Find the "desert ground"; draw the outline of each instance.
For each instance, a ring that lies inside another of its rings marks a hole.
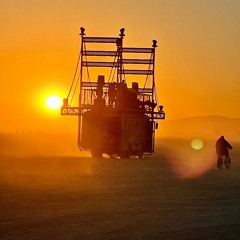
[[[80,153],[74,156],[52,154],[48,155],[20,154],[1,154],[0,164],[0,239],[8,240],[22,239],[26,240],[45,239],[137,239],[240,239],[240,151],[239,144],[233,143],[234,148],[231,153],[232,164],[230,169],[217,169],[213,142],[207,142],[201,150],[192,150],[188,140],[167,140],[157,141],[155,153],[142,159],[135,158],[127,159],[111,159],[106,156],[100,159],[92,158],[87,154]]]

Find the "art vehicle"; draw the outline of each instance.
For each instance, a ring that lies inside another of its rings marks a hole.
[[[67,98],[63,100],[63,105],[61,109],[61,115],[73,115],[78,116],[78,147],[82,150],[90,150],[93,157],[100,157],[105,154],[122,158],[128,158],[132,156],[137,156],[141,158],[145,155],[149,155],[154,152],[155,138],[155,131],[158,127],[156,120],[165,119],[165,114],[163,110],[163,106],[158,105],[156,88],[155,83],[155,50],[157,46],[157,41],[153,39],[151,48],[127,47],[122,46],[125,34],[125,28],[120,29],[120,33],[118,37],[87,37],[85,34],[85,29],[81,27],[81,49],[75,75]],[[70,106],[75,95],[75,90],[78,89],[78,83],[80,83],[80,88],[77,107]]]

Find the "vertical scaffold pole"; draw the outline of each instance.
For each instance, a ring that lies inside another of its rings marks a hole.
[[[79,96],[79,107],[78,124],[78,146],[81,146],[81,136],[82,128],[81,130],[82,126],[82,116],[81,111],[82,101],[81,103],[82,99],[82,89],[81,91],[82,85],[82,67],[83,63],[82,65],[83,57],[83,38],[85,34],[85,30],[82,26],[80,29],[80,34],[79,34],[81,37],[81,53],[80,57],[81,55],[81,59],[80,76],[80,84],[79,89],[80,87]]]
[[[119,33],[120,38],[118,38],[116,43],[117,47],[118,62],[117,71],[117,83],[119,83],[123,80],[122,77],[123,71],[122,54],[123,39],[125,35],[124,33],[125,29],[123,28],[120,29],[120,35]]]
[[[155,50],[157,46],[157,42],[158,41],[154,40],[152,41],[153,45],[152,43],[153,50],[152,57],[153,64],[152,68],[153,72],[152,79],[152,100],[154,103],[154,99],[155,83]],[[153,147],[152,151],[154,152],[155,144],[155,128],[154,113],[154,109],[152,109],[152,111],[151,115],[153,127],[152,132],[153,136],[152,138],[153,142],[152,145]]]

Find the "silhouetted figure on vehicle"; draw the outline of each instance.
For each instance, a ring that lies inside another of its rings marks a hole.
[[[218,156],[217,163],[218,168],[222,168],[221,167],[224,161],[224,163],[228,169],[230,167],[231,161],[229,155],[229,149],[233,149],[233,148],[230,144],[224,137],[225,136],[221,136],[216,142],[215,146],[216,148],[216,152]]]
[[[113,106],[114,103],[116,98],[116,83],[112,82],[114,83],[109,83],[108,95],[109,97],[109,106]]]

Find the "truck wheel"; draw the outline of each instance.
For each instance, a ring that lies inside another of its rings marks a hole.
[[[142,151],[138,153],[138,158],[142,158],[143,156],[143,152]]]
[[[119,155],[120,158],[122,159],[127,158],[127,153],[124,151],[122,151]]]
[[[139,157],[137,158],[142,158],[143,156],[143,152],[144,146],[142,146],[142,147],[139,151],[137,156]]]
[[[132,154],[132,146],[133,145],[129,144],[128,149],[126,153],[126,158],[130,158]]]
[[[102,157],[102,153],[100,149],[94,148],[96,149],[91,149],[91,155],[92,157],[101,158]]]

